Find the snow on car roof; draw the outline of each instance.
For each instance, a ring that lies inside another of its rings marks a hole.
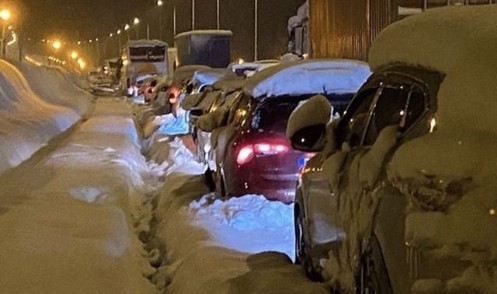
[[[275,65],[257,73],[248,79],[243,89],[245,93],[255,98],[285,95],[298,95],[315,93],[336,92],[341,93],[352,92],[356,92],[371,73],[368,65],[364,62],[355,60],[339,59],[316,59],[312,60],[302,60]]]
[[[438,106],[437,115],[438,131],[445,131],[446,126],[451,133],[470,129],[474,130],[495,132],[497,101],[495,94],[497,90],[497,38],[497,28],[495,20],[497,13],[497,5],[476,5],[474,6],[460,6],[432,9],[417,15],[410,16],[388,27],[380,34],[372,45],[369,55],[369,61],[371,68],[375,70],[381,66],[396,62],[422,66],[426,68],[440,71],[446,75],[440,87],[437,100]]]
[[[196,35],[216,35],[231,36],[233,35],[232,31],[228,30],[191,30],[193,31],[189,31],[178,34],[175,37],[175,39],[187,36]]]
[[[208,66],[204,65],[184,65],[186,66],[182,66],[177,69],[176,70],[173,75],[173,84],[180,84],[187,81],[187,80],[191,79],[194,73],[199,70],[205,70],[212,69]]]
[[[216,82],[212,85],[214,89],[223,91],[224,92],[229,92],[242,89],[242,88],[246,81],[245,79],[223,79]]]
[[[127,43],[129,47],[133,47],[137,46],[141,47],[142,46],[160,46],[169,45],[165,42],[160,40],[155,39],[151,40],[144,39],[140,39],[138,40],[129,40]]]
[[[234,75],[231,71],[225,68],[213,68],[211,69],[204,69],[195,71],[193,75],[192,81],[193,83],[197,83],[201,85],[211,85],[224,77],[228,77],[230,74]]]

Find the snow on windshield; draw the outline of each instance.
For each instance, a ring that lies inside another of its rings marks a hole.
[[[292,95],[298,95],[314,93],[326,93],[330,92],[345,93],[355,93],[362,84],[371,73],[367,64],[356,60],[337,59],[333,60],[308,60],[285,63],[270,67],[254,75],[248,79],[244,87],[244,92],[256,98],[269,96]]]

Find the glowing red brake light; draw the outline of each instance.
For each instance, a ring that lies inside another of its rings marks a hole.
[[[246,145],[239,149],[236,159],[237,163],[240,165],[247,163],[253,159],[255,155],[274,155],[282,153],[285,153],[289,151],[289,146],[282,144],[259,143],[255,144]]]
[[[289,148],[287,145],[279,144],[271,144],[264,143],[260,144],[255,144],[254,146],[255,152],[256,154],[267,155],[271,155],[288,152]]]
[[[245,164],[246,163],[250,161],[254,156],[254,152],[253,147],[252,145],[249,145],[242,147],[238,152],[236,160],[239,165]]]

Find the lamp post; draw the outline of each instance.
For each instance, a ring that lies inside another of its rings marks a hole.
[[[216,2],[216,6],[217,22],[217,28],[219,31],[220,27],[220,0],[217,0]]]
[[[5,58],[6,52],[6,39],[5,41],[6,36],[6,32],[7,22],[10,18],[11,14],[9,10],[5,9],[1,9],[3,10],[0,10],[0,18],[2,21],[2,27],[1,46],[1,58]]]
[[[160,12],[159,10],[159,40],[162,40],[162,8]],[[162,0],[158,0],[156,3],[156,5],[160,7],[164,4]]]
[[[133,20],[133,24],[135,25],[136,29],[136,39],[139,39],[139,30],[138,26],[140,23],[140,19],[136,17]]]
[[[174,0],[173,3],[173,39],[176,35],[177,28],[176,23],[177,25],[176,19],[177,21],[176,12],[176,6]]]
[[[191,11],[192,19],[192,30],[196,29],[195,28],[195,0],[193,0],[191,1],[192,5],[192,9]]]
[[[58,40],[55,40],[51,42],[51,46],[54,50],[56,53],[62,46],[62,42]],[[55,57],[49,56],[48,59],[48,65],[51,65],[52,61],[52,59]]]
[[[124,29],[126,31],[127,37],[128,42],[130,39],[129,31],[130,27],[129,24],[125,24]]]
[[[258,0],[255,0],[254,13],[254,61],[257,61],[258,57],[257,55],[258,47],[257,48],[258,44]]]
[[[122,52],[121,51],[122,44],[121,43],[121,31],[122,33],[121,29],[119,29],[116,31],[118,42],[118,56],[121,56]]]

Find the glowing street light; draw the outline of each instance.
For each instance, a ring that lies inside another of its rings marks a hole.
[[[8,21],[10,19],[11,15],[10,11],[6,9],[2,9],[1,11],[0,9],[0,18],[4,21]]]
[[[62,43],[58,40],[56,40],[52,42],[52,47],[56,50],[60,49],[62,47]]]
[[[157,6],[162,6],[164,4],[162,0],[159,0],[156,2]]]
[[[130,26],[129,24],[125,24],[124,27],[125,32],[126,31],[127,39],[129,42],[130,38],[129,33]]]
[[[71,56],[72,59],[75,60],[77,59],[79,55],[78,54],[76,51],[72,51],[70,56]]]
[[[2,21],[2,27],[1,46],[1,58],[5,58],[6,52],[6,29],[8,20],[11,18],[11,12],[7,9],[4,9],[0,10],[0,18]]]

